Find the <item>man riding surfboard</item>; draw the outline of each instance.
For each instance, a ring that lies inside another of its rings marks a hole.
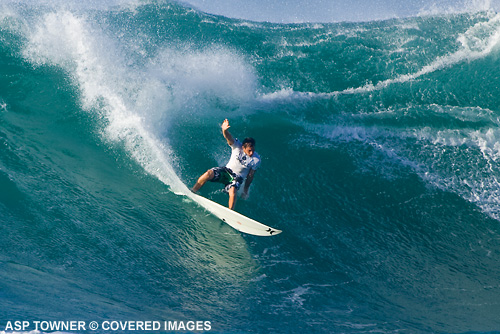
[[[233,210],[236,200],[236,194],[244,180],[243,196],[245,199],[248,195],[248,190],[253,180],[255,172],[260,166],[261,159],[257,152],[255,152],[255,140],[252,138],[246,138],[241,142],[233,137],[228,130],[230,127],[229,122],[226,118],[221,126],[223,135],[232,150],[230,159],[225,167],[215,167],[208,170],[200,177],[191,190],[196,193],[207,181],[223,183],[225,186],[224,190],[229,194],[229,200],[228,207]]]

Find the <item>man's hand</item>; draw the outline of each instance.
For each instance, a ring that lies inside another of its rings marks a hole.
[[[227,142],[229,146],[231,146],[233,145],[235,140],[229,132],[228,129],[230,128],[229,121],[226,119],[225,119],[221,126],[223,135]]]
[[[230,127],[229,122],[226,118],[223,122],[221,127],[223,132],[227,131]]]

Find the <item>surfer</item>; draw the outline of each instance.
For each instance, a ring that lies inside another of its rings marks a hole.
[[[248,196],[248,190],[253,180],[255,172],[260,166],[261,159],[257,152],[255,152],[255,140],[252,138],[246,138],[241,142],[233,137],[228,130],[230,127],[229,122],[226,118],[221,126],[223,135],[232,150],[231,156],[229,161],[225,167],[215,167],[208,170],[200,177],[191,190],[196,193],[207,181],[223,183],[225,186],[224,191],[229,194],[229,199],[228,208],[233,209],[235,204],[237,191],[245,180],[242,197],[245,198]]]

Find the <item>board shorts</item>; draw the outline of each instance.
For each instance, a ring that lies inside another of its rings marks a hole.
[[[225,185],[224,190],[225,192],[229,192],[230,187],[235,187],[237,191],[243,182],[243,178],[237,175],[230,169],[226,167],[215,167],[211,169],[214,173],[214,178],[210,182],[216,182],[221,183]]]

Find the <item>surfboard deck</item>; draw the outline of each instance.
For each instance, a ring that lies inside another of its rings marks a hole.
[[[192,192],[186,195],[196,202],[202,207],[230,226],[239,231],[245,233],[258,236],[273,236],[282,232],[282,231],[265,225],[257,221],[247,217],[237,212]]]

